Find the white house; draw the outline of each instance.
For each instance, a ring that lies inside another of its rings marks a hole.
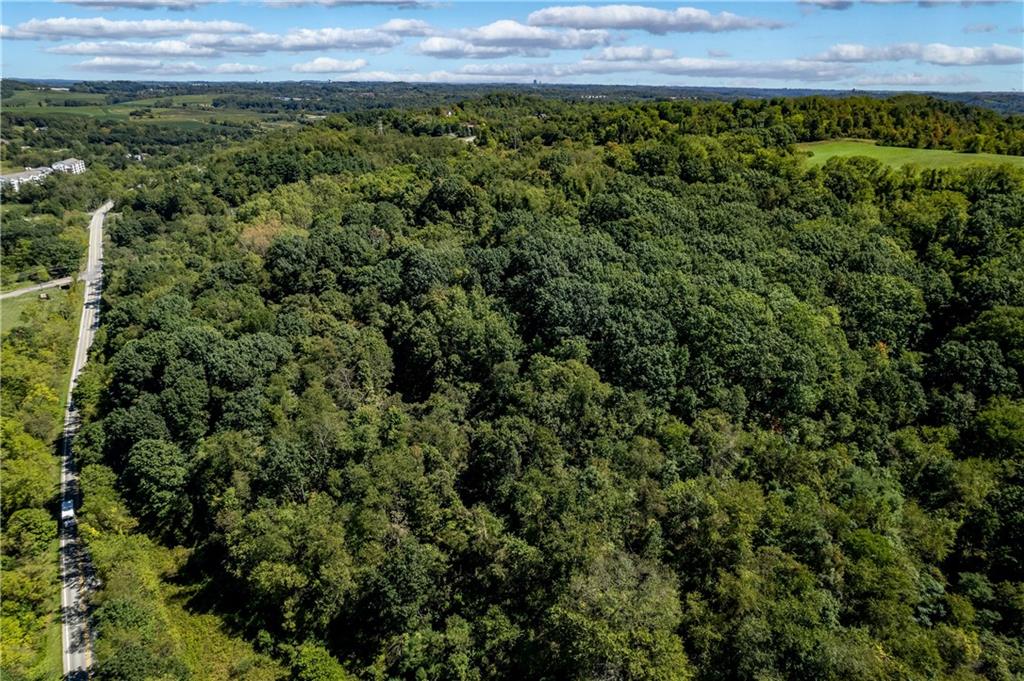
[[[52,165],[53,171],[75,174],[79,174],[84,173],[86,169],[85,162],[79,159],[73,158],[69,158],[57,162]]]
[[[15,191],[19,191],[20,187],[24,184],[38,182],[40,181],[52,172],[52,168],[46,167],[38,167],[36,168],[27,168],[21,172],[3,175],[0,175],[0,184],[5,185],[10,185]]]

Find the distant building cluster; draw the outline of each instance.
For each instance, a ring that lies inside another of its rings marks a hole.
[[[39,182],[52,173],[59,172],[73,174],[80,174],[86,172],[86,165],[84,161],[74,158],[69,158],[57,162],[48,167],[27,168],[23,171],[15,173],[0,175],[0,185],[10,185],[14,191],[18,191],[23,184]]]

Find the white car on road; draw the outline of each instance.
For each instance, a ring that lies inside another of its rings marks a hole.
[[[69,527],[74,524],[76,520],[74,506],[74,502],[71,500],[63,500],[61,508],[61,519],[64,526]]]

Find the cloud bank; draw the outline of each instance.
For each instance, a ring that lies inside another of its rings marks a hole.
[[[910,60],[941,66],[975,66],[1017,64],[1024,63],[1024,49],[1007,45],[995,44],[988,47],[960,47],[937,43],[926,44],[910,43],[873,47],[860,44],[839,44],[812,58],[814,61],[859,63]]]
[[[77,70],[139,74],[161,76],[195,75],[246,74],[256,74],[265,72],[267,68],[256,65],[235,63],[227,63],[216,65],[204,65],[193,62],[170,62],[152,59],[111,57],[97,57],[74,65]]]
[[[319,57],[309,62],[291,65],[290,71],[300,73],[348,73],[357,71],[367,66],[367,61],[363,59],[347,60],[340,60],[324,57]]]
[[[530,13],[528,23],[534,26],[551,26],[581,29],[638,30],[654,34],[708,32],[716,33],[730,31],[780,28],[785,24],[765,19],[741,16],[727,12],[713,14],[705,10],[688,7],[681,7],[674,10],[667,10],[635,5],[614,5],[550,7]]]
[[[69,38],[117,38],[178,36],[190,33],[223,34],[248,33],[254,31],[251,27],[242,23],[230,21],[202,21],[157,19],[135,20],[111,20],[103,17],[87,18],[76,18],[59,17],[46,19],[34,19],[24,22],[13,29],[5,29],[13,34],[4,38],[44,40],[59,40]]]

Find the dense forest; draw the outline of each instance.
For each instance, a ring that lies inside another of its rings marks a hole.
[[[204,162],[148,176],[120,199],[111,228],[103,330],[76,397],[88,418],[78,442],[86,500],[80,521],[109,585],[95,611],[100,679],[189,678],[189,666],[160,634],[152,603],[124,569],[139,533],[189,553],[178,577],[200,585],[190,607],[215,613],[302,679],[880,679],[1012,679],[1024,673],[1024,467],[1024,176],[1006,167],[917,172],[855,157],[809,170],[782,131],[808,126],[816,100],[775,105],[613,106],[585,111],[516,96],[469,101],[452,113],[489,132],[475,142],[334,118],[213,152]],[[1003,121],[994,137],[1015,144],[1021,123]],[[978,133],[951,120],[948,139]],[[394,112],[398,123],[433,114]],[[880,121],[897,105],[884,103],[872,115]]]
[[[894,146],[1024,155],[1024,116],[1001,116],[993,112],[919,96],[907,96],[881,101],[868,97],[830,98],[818,96],[795,99],[740,100],[733,102],[666,101],[626,107],[601,104],[582,105],[502,93],[426,111],[395,110],[384,114],[371,110],[354,111],[349,118],[368,125],[377,120],[386,121],[398,130],[419,135],[479,135],[486,142],[491,128],[478,122],[497,124],[496,133],[504,145],[516,146],[533,139],[548,145],[561,141],[598,144],[646,142],[651,145],[678,140],[681,135],[716,136],[725,133],[744,133],[766,146],[840,138],[865,138]]]
[[[103,121],[87,116],[82,117],[53,106],[58,113],[27,113],[6,109],[0,117],[0,123],[6,142],[2,147],[2,158],[9,165],[15,168],[49,165],[58,160],[72,156],[84,159],[91,165],[101,164],[104,168],[118,170],[134,165],[132,156],[156,156],[155,162],[164,167],[185,163],[213,147],[246,139],[256,132],[255,126],[247,122],[220,122],[199,126],[182,126],[163,122]],[[13,195],[6,195],[5,200],[28,201]]]
[[[85,422],[75,444],[84,497],[78,523],[104,585],[93,606],[98,679],[461,679],[755,680],[782,679],[1016,679],[1024,674],[1024,174],[1006,165],[939,170],[896,169],[867,158],[835,158],[813,169],[793,143],[851,135],[926,148],[1024,153],[1024,119],[920,97],[578,104],[515,93],[497,93],[418,108],[366,109],[283,130],[192,131],[187,164],[174,153],[101,179],[117,206],[108,221],[102,325],[74,397]],[[248,647],[215,676],[186,651],[200,635],[167,635],[182,611],[215,617]],[[38,546],[50,540],[38,512],[20,511],[18,530]],[[23,404],[29,386],[9,385],[5,366],[4,400]],[[37,216],[46,214],[42,192],[17,198]],[[16,524],[5,499],[5,534]],[[167,589],[188,597],[169,605]]]

